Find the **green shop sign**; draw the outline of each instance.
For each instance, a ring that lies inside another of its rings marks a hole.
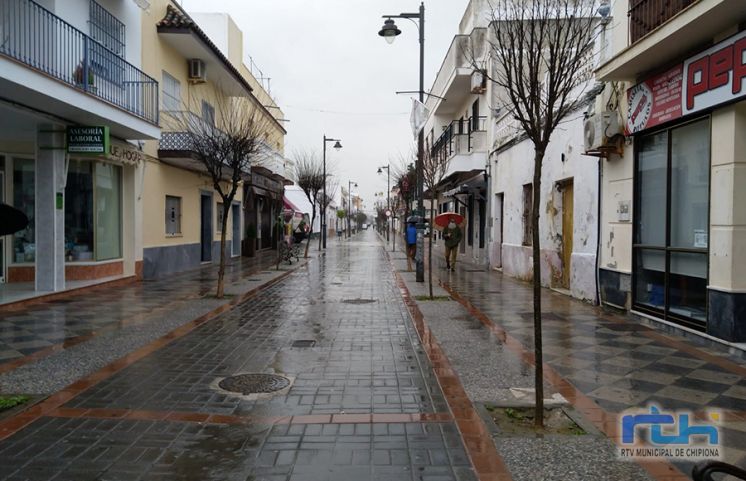
[[[100,154],[105,155],[109,153],[110,147],[110,143],[109,128],[104,126],[69,126],[67,129],[67,152],[78,154]]]

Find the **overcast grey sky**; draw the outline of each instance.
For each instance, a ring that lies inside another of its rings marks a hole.
[[[417,27],[407,19],[398,19],[397,24],[403,32],[391,46],[377,35],[383,22],[382,15],[418,11],[420,1],[416,0],[184,0],[183,4],[188,12],[228,12],[244,34],[245,51],[271,80],[271,90],[289,120],[287,126],[286,153],[290,158],[296,149],[312,149],[321,153],[323,135],[340,138],[344,147],[339,153],[332,150],[328,157],[335,165],[340,184],[347,185],[348,179],[356,182],[369,210],[374,202],[373,193],[386,190],[386,175],[376,175],[376,167],[407,153],[414,144],[409,121],[410,95],[394,95],[399,90],[417,90],[419,52]],[[425,89],[429,90],[458,26],[469,0],[426,0],[426,26]]]

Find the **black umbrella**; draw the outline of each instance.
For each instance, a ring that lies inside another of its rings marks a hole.
[[[9,235],[22,230],[26,228],[29,222],[28,217],[23,212],[8,205],[0,203],[0,235]]]

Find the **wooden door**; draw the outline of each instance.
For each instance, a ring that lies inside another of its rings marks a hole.
[[[574,194],[573,181],[570,180],[563,183],[562,188],[562,266],[561,287],[570,289],[571,265],[571,257],[573,250],[573,224],[574,202]]]

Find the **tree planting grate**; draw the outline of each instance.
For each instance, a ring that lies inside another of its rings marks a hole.
[[[257,393],[269,393],[282,390],[290,385],[290,381],[287,377],[272,374],[256,373],[251,373],[247,374],[242,374],[225,378],[218,384],[221,389],[232,392],[240,393],[245,395]]]
[[[343,303],[350,304],[367,304],[374,303],[377,301],[373,299],[366,299],[358,298],[356,299],[346,299],[342,301]]]
[[[314,347],[317,341],[313,340],[297,340],[292,343],[292,347],[297,348],[305,348]]]

